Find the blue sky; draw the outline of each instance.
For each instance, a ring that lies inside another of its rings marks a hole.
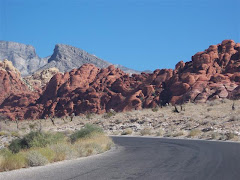
[[[240,0],[133,0],[26,0],[0,0],[0,40],[14,41],[33,45],[40,56],[44,57],[52,54],[55,44],[60,43],[72,45],[85,50],[103,59],[116,64],[120,64],[138,70],[169,68],[174,68],[175,64],[180,60],[189,61],[196,52],[205,50],[210,44],[217,44],[226,39],[232,39],[236,42],[240,42],[240,23],[239,14]]]

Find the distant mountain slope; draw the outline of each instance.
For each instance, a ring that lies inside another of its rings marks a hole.
[[[90,54],[85,51],[78,48],[67,45],[61,44],[57,44],[52,55],[48,60],[48,63],[41,68],[39,69],[46,69],[54,67],[58,68],[61,72],[71,71],[72,69],[77,68],[78,68],[84,64],[88,63],[89,64],[93,64],[98,67],[100,68],[104,68],[112,64],[108,62],[96,57],[96,56]]]
[[[105,68],[112,64],[99,58],[94,55],[90,54],[85,51],[75,47],[67,45],[61,44],[57,44],[54,49],[54,51],[52,55],[44,58],[40,58],[36,53],[35,48],[32,46],[14,42],[0,41],[0,60],[9,59],[13,64],[21,73],[24,76],[31,74],[39,70],[50,69],[48,68],[56,67],[62,72],[70,71],[75,68],[78,68],[84,64],[88,63],[93,64],[97,67],[101,68]],[[140,71],[136,71],[125,67],[120,65],[114,65],[121,69],[125,72],[131,74],[135,73],[139,75]]]
[[[81,49],[68,45],[61,44],[57,44],[55,47],[53,55],[48,59],[48,63],[42,67],[41,66],[40,70],[54,67],[58,68],[61,72],[71,71],[72,69],[81,67],[84,64],[93,64],[97,67],[101,68],[105,68],[112,64],[99,58],[94,55],[90,54],[87,52]],[[124,72],[132,74],[135,73],[140,73],[140,71],[136,71],[125,67],[121,65],[114,65],[118,68],[122,69]]]
[[[41,67],[47,63],[47,59],[43,58],[41,58],[37,55],[34,47],[30,45],[21,44],[21,43],[12,42],[4,41],[0,41],[0,60],[8,59],[8,60],[12,61],[13,65],[20,71],[22,75],[26,75],[30,74],[34,72]]]

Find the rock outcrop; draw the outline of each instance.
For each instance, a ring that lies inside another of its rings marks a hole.
[[[2,63],[0,60],[0,109],[3,108],[2,110],[0,112],[1,112],[7,116],[12,119],[14,119],[18,117],[16,112],[22,108],[20,107],[26,107],[30,104],[33,103],[34,105],[35,101],[35,100],[39,98],[39,93],[30,91],[28,87],[26,85],[22,80],[20,73],[13,65],[11,61],[5,60]],[[10,109],[4,108],[6,106],[12,108]],[[21,112],[18,114],[22,114],[25,112]]]
[[[41,70],[43,71],[38,71],[33,74],[29,76],[24,77],[23,79],[26,84],[29,85],[30,89],[35,90],[44,88],[46,85],[55,74],[59,73],[59,70],[56,68],[48,68],[50,69]]]
[[[180,62],[176,65],[175,74],[167,84],[171,91],[172,95],[171,102],[174,103],[182,103],[188,101],[201,102],[205,102],[208,100],[210,100],[229,97],[231,91],[232,91],[239,85],[240,57],[240,43],[236,43],[232,40],[224,40],[221,44],[208,46],[209,48],[202,52],[198,52],[192,57],[192,61],[186,63]]]
[[[92,64],[83,64],[80,68],[72,70],[63,74],[59,73],[55,74],[42,90],[37,92],[33,91],[32,94],[20,95],[15,90],[11,96],[3,96],[6,98],[0,106],[0,112],[6,114],[13,119],[16,117],[24,119],[32,119],[54,116],[60,117],[73,114],[78,115],[89,113],[103,113],[111,110],[120,111],[128,111],[134,109],[150,108],[169,103],[175,104],[179,104],[190,101],[195,102],[205,102],[209,100],[228,98],[234,99],[239,97],[240,91],[240,44],[230,40],[225,40],[220,44],[211,46],[203,52],[196,53],[193,57],[191,61],[185,63],[181,61],[177,63],[175,69],[158,69],[151,73],[134,74],[130,76],[118,68],[111,65],[106,68],[99,68]]]

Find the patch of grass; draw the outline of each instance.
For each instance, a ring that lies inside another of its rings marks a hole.
[[[73,148],[74,146],[67,143],[58,143],[60,144],[55,144],[50,146],[49,148],[53,151],[54,151],[55,155],[54,160],[55,162],[58,161],[66,160],[67,158],[67,160],[72,159],[77,157],[77,150],[76,150]]]
[[[103,134],[99,134],[98,136],[95,136],[91,138],[88,138],[80,139],[74,144],[75,148],[78,152],[78,156],[89,156],[89,155],[101,153],[108,150],[113,146],[113,142],[112,142],[111,138],[108,137]]]
[[[1,151],[0,160],[1,158],[0,165],[0,170],[3,171],[7,171],[11,170],[18,169],[25,167],[29,167],[28,166],[27,160],[23,154],[24,153],[20,153],[14,154],[11,152],[6,150],[3,154]]]
[[[73,133],[76,138],[73,144],[69,141],[72,139],[67,140],[65,135],[61,133],[46,133],[32,132],[28,134],[21,139],[20,138],[13,141],[9,147],[9,149],[5,148],[0,151],[0,171],[6,171],[25,167],[34,166],[41,166],[46,164],[50,162],[53,162],[65,160],[101,153],[110,149],[113,145],[111,138],[107,137],[103,132],[101,128],[94,125],[87,125],[86,127],[75,133]]]
[[[47,145],[54,144],[64,141],[64,135],[61,133],[48,133],[34,132],[30,132],[30,133],[26,135],[22,138],[13,140],[10,145],[9,148],[13,153],[17,153],[22,149],[27,149],[35,147],[46,147]]]
[[[54,150],[49,147],[45,147],[43,148],[36,148],[35,151],[37,151],[43,156],[50,162],[54,162],[54,161],[56,154]]]
[[[8,135],[6,132],[2,131],[0,131],[0,136],[3,136]]]
[[[90,137],[95,134],[103,134],[103,129],[98,126],[89,124],[86,124],[85,127],[80,130],[77,131],[73,133],[70,137],[71,142],[73,143],[77,141],[77,140],[81,138],[85,138]]]
[[[198,129],[194,129],[190,131],[188,135],[188,137],[195,137],[199,135],[200,135],[201,131]]]
[[[14,131],[15,132],[11,132],[11,136],[17,137],[20,138],[20,134],[19,133]]]
[[[131,132],[133,132],[131,128],[128,128],[124,130],[123,131],[121,134],[122,135],[128,135],[133,133]]]

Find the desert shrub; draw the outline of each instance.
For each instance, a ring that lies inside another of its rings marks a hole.
[[[239,121],[240,118],[236,116],[232,116],[229,118],[229,122],[234,121]]]
[[[33,150],[28,152],[27,153],[26,158],[29,166],[41,166],[47,164],[48,162],[47,158],[45,157],[39,152],[35,150]]]
[[[207,101],[207,103],[209,106],[213,106],[221,104],[220,103],[220,101],[218,100],[213,100],[211,101]]]
[[[87,119],[91,119],[94,115],[93,113],[87,113],[86,116]]]
[[[211,135],[211,139],[219,139],[220,138],[220,134],[216,132],[213,132]]]
[[[0,158],[1,156],[0,169],[2,171],[7,171],[11,170],[18,169],[25,167],[27,167],[28,166],[27,161],[25,157],[22,153],[13,154],[13,153],[7,150],[4,151],[6,152],[1,152],[0,155],[1,153]]]
[[[160,109],[157,107],[156,107],[152,108],[153,113],[154,112],[156,112]]]
[[[7,133],[3,131],[0,131],[0,136],[4,136],[8,134]]]
[[[112,109],[110,109],[110,111],[104,114],[103,117],[103,118],[107,119],[111,117],[116,115],[116,112]]]
[[[73,143],[77,141],[78,139],[83,138],[88,138],[95,134],[101,134],[103,133],[103,129],[96,125],[86,124],[85,127],[80,130],[77,131],[73,133],[70,137],[71,142]]]
[[[48,147],[53,151],[54,151],[55,154],[54,161],[59,161],[72,159],[77,157],[77,152],[71,144],[65,143],[57,143],[59,144],[55,144]]]
[[[25,140],[21,139],[16,139],[14,140],[10,143],[9,148],[13,153],[17,153],[22,149],[24,149],[28,147],[28,146]]]
[[[198,129],[194,129],[190,131],[188,135],[188,137],[193,137],[197,136],[202,132]]]
[[[150,135],[151,133],[151,129],[147,128],[143,128],[145,129],[140,130],[140,133],[142,136],[146,135]]]
[[[181,136],[185,134],[181,131],[177,132],[176,132],[171,136],[176,137]]]
[[[235,136],[235,134],[231,132],[225,134],[226,136],[226,140],[230,140],[234,138]]]
[[[164,132],[165,131],[161,128],[157,131],[156,136],[163,136]]]
[[[10,150],[15,153],[19,152],[21,149],[25,149],[35,147],[46,147],[47,145],[54,144],[64,141],[64,135],[61,133],[50,133],[34,132],[30,132],[30,133],[26,135],[22,138],[20,139],[16,139],[12,141],[9,147]]]
[[[115,115],[115,114],[111,112],[107,112],[107,113],[103,115],[103,118],[107,119]]]
[[[123,131],[121,134],[122,135],[127,135],[132,134],[132,129],[130,128],[128,128],[124,130]]]

